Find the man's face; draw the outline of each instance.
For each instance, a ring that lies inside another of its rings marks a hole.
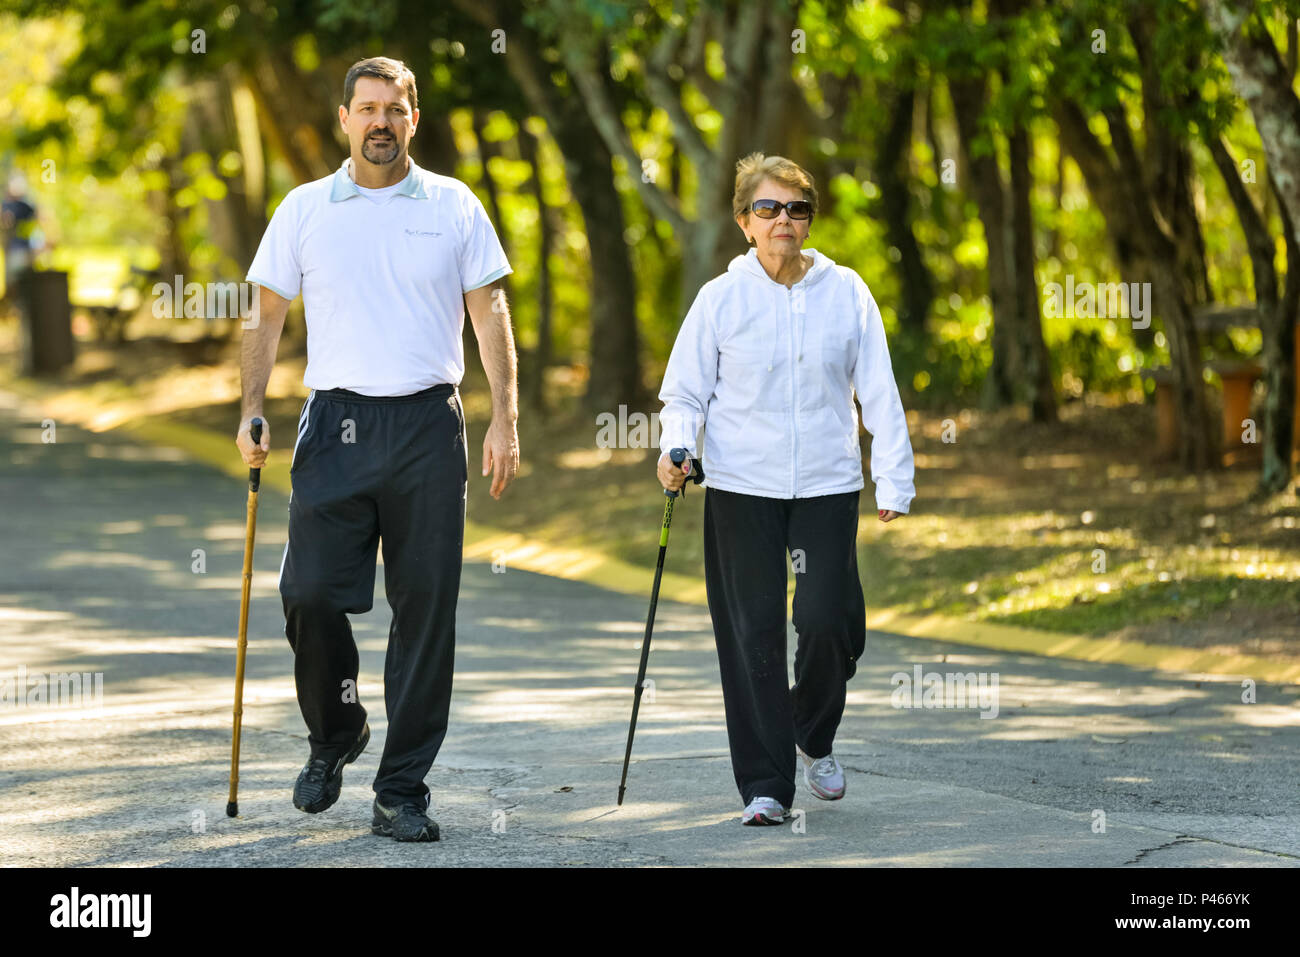
[[[400,84],[363,76],[356,80],[351,104],[339,107],[339,118],[343,129],[347,133],[353,155],[359,153],[366,161],[379,166],[386,166],[404,159],[412,136],[418,122],[419,111],[411,109],[409,98]]]

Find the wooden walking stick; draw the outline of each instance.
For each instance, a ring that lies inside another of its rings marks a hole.
[[[229,797],[226,812],[228,817],[235,817],[238,813],[237,794],[242,715],[242,698],[247,642],[247,623],[251,592],[252,564],[256,524],[257,504],[260,482],[260,468],[250,468],[240,612],[239,616],[230,779]],[[261,418],[255,417],[250,422],[250,434],[255,446],[261,443],[263,423]]]

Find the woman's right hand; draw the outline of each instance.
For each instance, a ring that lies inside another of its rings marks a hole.
[[[668,452],[664,452],[658,461],[657,474],[660,482],[665,490],[677,492],[681,490],[690,473],[691,459],[687,458],[684,463],[686,470],[684,471],[672,463]]]

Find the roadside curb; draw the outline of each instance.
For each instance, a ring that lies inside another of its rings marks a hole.
[[[1115,638],[1097,638],[1031,629],[994,623],[968,621],[940,615],[920,616],[885,610],[868,616],[868,627],[909,636],[971,645],[993,650],[1192,674],[1249,678],[1259,683],[1300,684],[1300,663],[1284,659],[1245,655],[1224,655],[1192,648],[1145,643]]]

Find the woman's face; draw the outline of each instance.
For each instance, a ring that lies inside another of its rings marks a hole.
[[[755,215],[750,209],[736,220],[747,239],[751,238],[755,241],[759,255],[766,258],[787,258],[797,254],[808,236],[812,219],[792,220],[783,208],[775,219],[762,219]],[[782,203],[805,199],[802,190],[786,186],[770,179],[764,179],[755,190],[751,202],[761,199],[771,199]]]

